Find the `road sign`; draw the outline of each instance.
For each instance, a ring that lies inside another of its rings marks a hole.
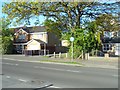
[[[74,37],[70,37],[70,41],[73,42],[74,41]]]

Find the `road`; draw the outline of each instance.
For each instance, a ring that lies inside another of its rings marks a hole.
[[[111,69],[93,68],[85,67],[69,66],[53,64],[35,63],[31,62],[15,61],[4,59],[2,61],[2,71],[4,75],[10,78],[12,77],[16,78],[20,80],[26,81],[33,80],[39,81],[49,82],[53,84],[53,89],[54,87],[57,88],[118,88],[118,70],[116,69]]]

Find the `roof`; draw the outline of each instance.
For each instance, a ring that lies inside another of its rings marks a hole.
[[[26,41],[25,43],[20,43],[16,42],[18,43],[13,43],[13,45],[27,45]]]
[[[101,41],[104,43],[120,43],[120,37],[116,37],[112,38],[105,38]]]
[[[27,44],[28,44],[34,40],[40,43],[41,44],[45,44],[45,42],[41,40],[35,39],[33,39],[27,42]]]
[[[21,28],[17,30],[14,34],[14,35],[22,30],[23,31],[24,30],[24,32],[28,33],[27,34],[29,33],[25,30],[24,29]]]
[[[19,29],[22,29],[28,33],[41,32],[46,32],[46,30],[45,26],[36,26],[32,27],[19,27],[14,29],[15,34]]]
[[[33,39],[40,43],[45,43],[45,42],[39,39]]]
[[[36,26],[34,27],[28,27],[28,29],[29,29],[31,33],[36,32],[46,32],[46,30],[45,26]]]

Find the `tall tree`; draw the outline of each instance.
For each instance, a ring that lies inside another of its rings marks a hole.
[[[12,3],[8,3],[4,5],[3,9],[3,13],[6,13],[7,14],[9,18],[13,19],[16,18],[15,20],[18,22],[23,20],[27,22],[25,23],[30,23],[29,20],[32,17],[42,15],[47,16],[45,17],[51,18],[51,17],[56,21],[60,21],[65,26],[66,24],[66,28],[69,27],[76,27],[74,26],[80,27],[81,19],[82,16],[88,14],[86,15],[91,15],[91,13],[86,12],[91,9],[92,9],[91,7],[97,3],[93,2],[10,2]],[[89,8],[88,10],[86,9]]]
[[[8,19],[4,18],[3,17],[1,21],[2,23],[2,42],[1,46],[2,44],[2,49],[1,49],[3,54],[9,54],[13,53],[13,41],[12,40],[13,36],[12,38],[13,33],[13,29],[9,29],[10,21]]]
[[[100,31],[114,31],[119,30],[119,24],[118,17],[116,16],[111,15],[113,14],[101,14],[103,15],[99,15],[96,19],[96,22],[99,27]]]
[[[51,28],[57,28],[56,30],[51,32],[55,32],[59,30],[60,30],[61,35],[63,35],[63,31],[62,33],[63,30],[65,34],[64,33],[65,38],[68,37],[68,38],[73,35],[75,36],[79,36],[75,38],[80,42],[82,42],[77,39],[83,40],[85,37],[80,39],[79,30],[82,32],[80,33],[86,36],[87,39],[90,35],[96,34],[91,31],[90,32],[85,34],[86,30],[84,29],[83,28],[83,24],[84,22],[88,22],[89,20],[89,18],[91,18],[90,20],[95,20],[97,16],[104,13],[108,14],[109,13],[115,13],[115,14],[117,13],[112,11],[116,11],[116,2],[114,5],[110,4],[105,4],[94,2],[10,2],[12,3],[8,3],[3,6],[3,13],[7,14],[10,19],[13,20],[13,19],[17,21],[15,22],[21,22],[25,21],[27,24],[31,24],[30,23],[29,19],[36,16],[42,15],[46,17],[48,21],[45,22],[46,26],[50,27],[47,29],[52,30]],[[81,43],[83,47],[85,44],[85,42]],[[95,26],[92,28],[95,28],[96,27],[94,23],[91,23]],[[77,43],[74,45],[78,45],[75,47],[79,46]],[[98,37],[100,36],[97,32]],[[64,27],[62,28],[58,28],[59,27]],[[95,38],[94,36],[91,38]],[[119,7],[118,4],[117,7]],[[92,29],[90,28],[89,28],[90,30]],[[93,42],[91,41],[90,41],[91,43]],[[39,19],[38,22],[40,21]],[[79,35],[76,35],[77,34]]]

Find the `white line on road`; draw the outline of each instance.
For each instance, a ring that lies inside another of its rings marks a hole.
[[[120,75],[112,75],[114,77],[118,77],[116,78],[120,77]]]
[[[11,65],[18,66],[19,64],[7,63],[0,62],[0,63],[8,65]]]
[[[6,76],[6,78],[12,78],[10,76]]]
[[[17,79],[22,82],[27,82],[27,80],[21,79]]]
[[[48,87],[51,88],[59,88],[61,87],[53,86]]]
[[[51,70],[63,71],[72,72],[79,73],[83,73],[80,71],[70,70],[62,69],[52,68],[48,67],[44,67],[34,66],[34,68],[38,68]]]

